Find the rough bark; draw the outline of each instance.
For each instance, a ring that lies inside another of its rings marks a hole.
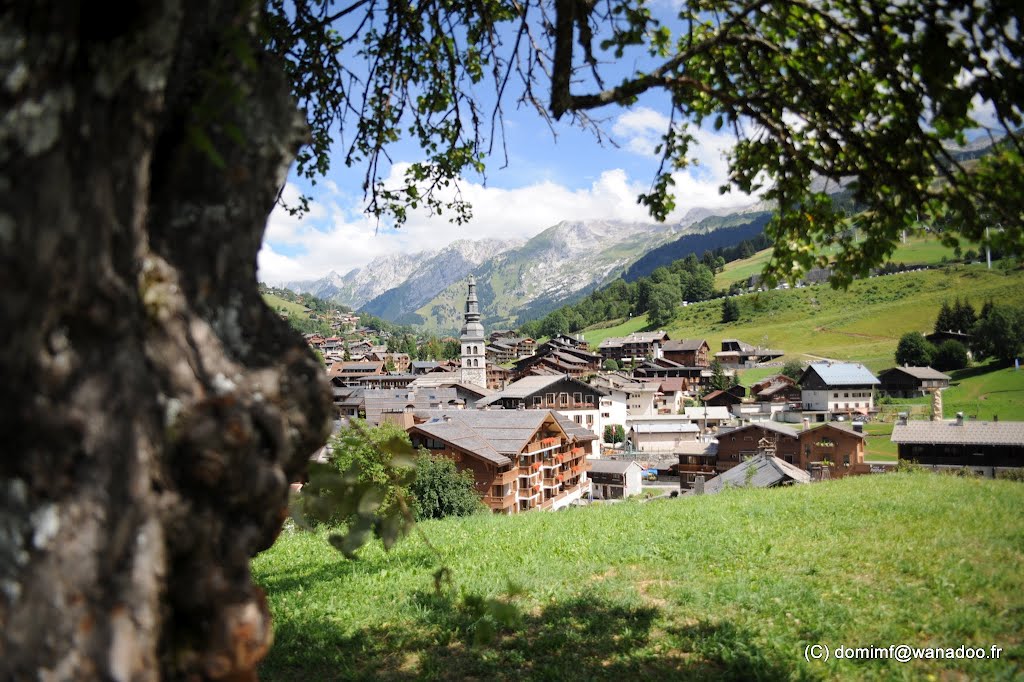
[[[326,435],[330,398],[317,362],[287,325],[263,304],[256,289],[255,264],[265,222],[304,129],[279,66],[254,47],[252,4],[168,0],[97,8],[64,3],[46,9],[27,2],[0,10],[0,453],[0,679],[247,679],[273,639],[265,600],[250,578],[249,559],[272,543],[285,514],[289,482]]]

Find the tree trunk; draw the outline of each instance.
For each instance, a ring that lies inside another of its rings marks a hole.
[[[249,573],[249,558],[272,544],[286,512],[288,485],[326,436],[331,401],[320,366],[296,334],[263,304],[256,288],[255,262],[267,216],[304,132],[281,68],[258,49],[252,5],[214,0],[160,0],[152,3],[117,3],[116,14],[93,16],[100,8],[63,2],[47,10],[25,1],[0,13],[0,429],[0,679],[247,679],[272,642],[268,610]]]

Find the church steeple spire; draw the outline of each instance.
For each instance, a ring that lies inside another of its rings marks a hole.
[[[471,274],[468,279],[468,294],[465,306],[465,314],[464,319],[466,323],[476,322],[480,322],[480,316],[476,291],[475,277]]]
[[[464,324],[461,331],[460,341],[461,345],[461,379],[463,383],[477,385],[483,387],[487,387],[486,372],[485,339],[483,326],[480,320],[480,314],[476,291],[475,277],[470,275],[468,279],[468,292],[465,307]]]

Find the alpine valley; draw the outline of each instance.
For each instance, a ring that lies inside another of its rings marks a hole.
[[[747,240],[761,233],[769,215],[762,204],[744,210],[712,212],[706,209],[694,209],[676,224],[632,223],[606,220],[564,221],[550,227],[527,241],[459,240],[440,250],[377,258],[364,267],[341,275],[334,272],[319,280],[287,283],[288,288],[346,305],[396,323],[411,324],[431,333],[448,333],[460,328],[465,290],[463,279],[472,272],[477,278],[484,324],[490,328],[513,327],[523,320],[537,318],[558,307],[574,301],[625,274],[630,280],[648,273],[665,261]]]

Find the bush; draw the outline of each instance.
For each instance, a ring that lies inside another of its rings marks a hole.
[[[613,359],[606,359],[603,364],[603,369],[607,371],[615,371],[619,370],[619,364]]]
[[[919,332],[908,332],[900,338],[895,355],[895,361],[898,366],[926,367],[931,365],[935,349],[933,345]]]
[[[1011,469],[997,472],[996,477],[997,479],[1014,481],[1019,482],[1024,482],[1024,469],[1020,468]]]
[[[941,371],[950,371],[962,369],[968,366],[969,362],[967,351],[963,344],[955,340],[950,339],[939,345],[935,353],[932,366]]]
[[[452,460],[423,453],[416,461],[416,476],[410,487],[410,492],[414,499],[412,504],[416,520],[445,518],[451,516],[466,516],[487,510],[475,488],[473,474],[468,471],[459,472]]]

